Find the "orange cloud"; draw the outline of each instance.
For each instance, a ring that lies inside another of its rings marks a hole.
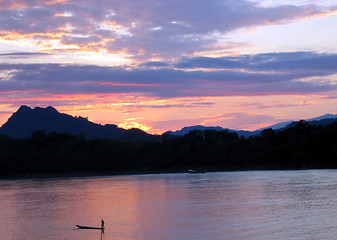
[[[9,9],[22,8],[27,6],[27,4],[25,0],[17,0],[13,1],[9,0],[0,0],[0,3],[3,9]]]
[[[28,7],[30,3],[25,0],[0,0],[1,7],[4,9],[12,9]],[[34,4],[39,5],[52,5],[60,3],[64,3],[68,1],[69,0],[36,0]]]
[[[330,11],[321,13],[317,13],[316,16],[323,16],[336,15],[337,14],[337,10],[334,10]]]
[[[69,1],[67,0],[39,0],[38,3],[41,4],[51,5],[61,3],[65,3]]]

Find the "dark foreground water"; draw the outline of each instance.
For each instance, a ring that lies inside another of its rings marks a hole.
[[[265,240],[300,240],[337,239],[337,171],[321,170],[313,171],[262,171],[196,174],[170,174],[69,179],[19,180],[8,180],[0,181],[0,238],[12,240],[47,240],[97,240],[101,239],[118,240],[224,240]],[[97,230],[77,230],[75,224],[94,226],[99,226],[101,217],[106,221],[106,230],[104,234]]]

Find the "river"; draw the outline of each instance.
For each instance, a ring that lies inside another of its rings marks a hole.
[[[256,171],[191,174],[161,174],[80,178],[13,180],[0,180],[0,239],[19,240],[97,240],[101,239],[116,240],[208,240],[265,240],[298,240],[337,239],[337,170],[306,170],[304,171]],[[104,234],[99,230],[78,230],[74,225],[100,226],[100,219],[104,219],[106,228]]]

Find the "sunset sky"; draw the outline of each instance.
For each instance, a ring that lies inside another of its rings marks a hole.
[[[234,129],[253,130],[284,121],[306,119],[329,113],[337,114],[337,1],[331,0],[128,0],[0,0],[0,126],[22,105],[46,107],[51,105],[61,112],[72,115],[88,117],[92,122],[117,124],[122,128],[138,127],[150,133],[160,133],[192,125],[218,126]]]

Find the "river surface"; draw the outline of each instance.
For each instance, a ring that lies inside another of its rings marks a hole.
[[[116,240],[262,240],[300,240],[337,239],[337,170],[310,170],[306,171],[259,171],[189,174],[167,174],[81,178],[25,180],[0,180],[0,238],[11,240],[97,240],[101,239]],[[77,230],[75,224],[99,227],[101,218],[105,220],[106,228],[104,234],[99,230]]]

